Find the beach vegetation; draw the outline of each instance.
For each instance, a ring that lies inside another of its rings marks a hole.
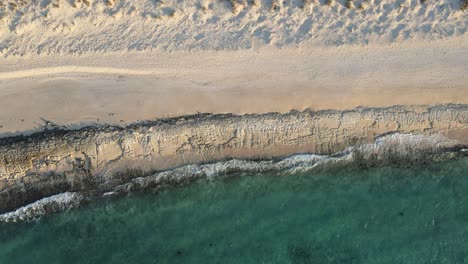
[[[460,0],[462,1],[461,3],[460,10],[465,11],[467,11],[468,9],[468,0]]]
[[[238,5],[237,0],[229,0],[229,3],[232,13],[236,14],[238,10],[238,6],[236,5]]]
[[[311,1],[312,0],[302,0],[302,5],[299,7],[303,8],[307,8],[309,5],[310,7]]]

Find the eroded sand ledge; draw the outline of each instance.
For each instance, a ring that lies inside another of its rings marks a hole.
[[[434,152],[465,148],[468,144],[468,105],[438,105],[436,106],[396,106],[384,108],[359,108],[342,111],[336,110],[312,111],[242,115],[222,114],[203,114],[143,122],[124,127],[114,126],[89,127],[76,130],[66,130],[58,129],[46,131],[27,136],[8,137],[0,140],[0,177],[1,181],[0,204],[0,212],[10,211],[29,203],[54,194],[70,191],[94,191],[100,193],[111,191],[115,187],[126,182],[132,178],[188,164],[205,163],[233,158],[246,159],[271,159],[299,153],[331,154],[343,151],[348,147],[374,141],[378,137],[394,133],[408,133],[439,137],[436,141],[429,141],[423,146],[417,141],[407,146],[416,150]]]

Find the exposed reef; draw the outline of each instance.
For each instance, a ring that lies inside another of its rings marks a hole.
[[[316,112],[309,110],[301,112],[253,114],[245,115],[219,114],[201,114],[136,123],[125,127],[113,126],[87,127],[75,130],[59,129],[48,130],[30,135],[9,137],[0,139],[0,212],[4,213],[55,194],[69,192],[87,193],[87,195],[101,195],[105,193],[125,192],[130,189],[201,177],[210,177],[208,171],[219,173],[279,170],[317,166],[325,161],[330,162],[351,160],[356,164],[367,166],[383,164],[397,164],[425,162],[434,154],[460,151],[468,146],[468,105],[439,105],[435,106],[396,106],[385,108],[360,108],[344,111],[329,110]],[[278,162],[273,160],[300,153],[313,153],[314,155],[292,157]],[[237,160],[212,164],[207,163],[230,159]],[[236,159],[249,160],[271,160],[260,162],[240,161]],[[184,177],[188,173],[191,177]]]

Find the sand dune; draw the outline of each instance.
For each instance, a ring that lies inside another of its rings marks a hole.
[[[284,0],[221,0],[217,1],[201,0],[183,1],[169,0],[165,1],[149,0],[138,1],[90,0],[84,1],[36,0],[30,1],[18,0],[2,1],[0,3],[0,52],[3,56],[37,54],[55,54],[59,53],[78,54],[93,52],[157,50],[173,51],[188,50],[235,50],[256,48],[267,45],[282,47],[291,46],[298,47],[311,46],[364,45],[424,40],[428,41],[466,35],[468,22],[468,13],[463,11],[464,0],[395,0],[391,1],[377,0]]]

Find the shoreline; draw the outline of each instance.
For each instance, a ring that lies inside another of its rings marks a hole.
[[[157,192],[168,188],[186,185],[198,180],[210,180],[241,176],[245,174],[259,176],[272,173],[289,175],[305,173],[319,173],[355,169],[366,169],[386,166],[410,168],[443,162],[451,161],[468,157],[467,149],[460,147],[441,148],[434,152],[414,149],[412,154],[423,154],[417,157],[402,152],[409,151],[408,145],[403,144],[397,147],[401,152],[392,154],[392,146],[387,144],[397,138],[409,140],[418,140],[418,136],[407,134],[394,134],[389,136],[385,136],[379,140],[387,142],[383,144],[378,142],[351,147],[345,151],[331,155],[299,154],[272,160],[244,160],[232,159],[212,163],[187,165],[169,170],[163,171],[148,175],[141,175],[137,177],[131,177],[105,192],[101,190],[88,190],[73,192],[64,192],[45,197],[26,205],[20,207],[12,211],[0,213],[0,223],[23,222],[33,221],[42,217],[80,207],[100,199],[121,197],[125,195],[145,191]],[[372,156],[379,155],[378,159]]]
[[[226,114],[202,114],[142,122],[123,127],[113,126],[87,127],[75,130],[53,129],[29,135],[10,137],[0,139],[0,158],[3,162],[0,168],[0,193],[1,199],[0,212],[4,213],[51,195],[66,192],[86,191],[107,192],[131,179],[192,164],[203,164],[232,159],[260,160],[281,158],[302,153],[321,155],[331,155],[345,151],[352,146],[358,158],[385,165],[386,155],[398,155],[410,160],[423,159],[431,154],[448,151],[460,151],[468,147],[468,105],[452,105],[431,106],[396,106],[385,108],[360,108],[344,111],[334,110],[275,113],[242,115]],[[361,148],[367,144],[371,144],[369,149]],[[387,139],[401,134],[406,136]],[[379,150],[380,145],[390,147]],[[380,151],[386,154],[379,158]]]

